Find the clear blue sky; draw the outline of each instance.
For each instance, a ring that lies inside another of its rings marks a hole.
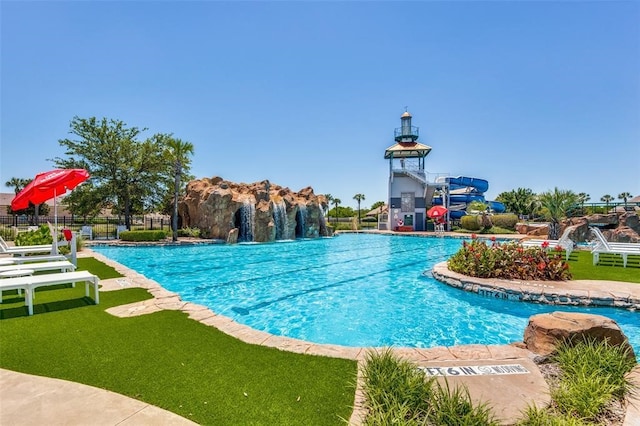
[[[311,185],[317,193],[330,193],[353,207],[355,193],[365,194],[364,206],[387,197],[388,163],[383,157],[406,105],[420,131],[420,141],[433,147],[425,165],[429,172],[485,178],[489,181],[488,199],[521,186],[540,192],[557,187],[590,194],[593,201],[625,191],[640,195],[640,1],[345,2],[233,2],[105,1],[29,2],[1,0],[1,184],[13,177],[29,178],[54,166],[48,159],[64,154],[57,140],[68,137],[69,123],[74,116],[120,119],[130,126],[149,128],[144,137],[161,131],[195,144],[192,172],[198,177],[220,176],[233,181],[252,182],[266,179],[295,190]]]

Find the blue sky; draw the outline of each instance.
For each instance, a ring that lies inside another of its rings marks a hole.
[[[425,165],[429,172],[485,178],[490,184],[487,199],[521,186],[539,192],[557,187],[590,194],[593,201],[625,191],[640,195],[640,1],[625,1],[347,2],[174,2],[166,1],[112,2],[29,2],[1,0],[1,184],[13,177],[31,177],[54,166],[48,159],[65,154],[57,141],[67,137],[73,116],[119,119],[132,126],[148,128],[144,138],[161,131],[195,144],[192,173],[198,177],[221,176],[232,181],[251,182],[266,179],[295,190],[311,185],[317,193],[330,193],[355,207],[354,194],[365,194],[364,206],[387,197],[388,163],[383,157],[406,105],[420,131],[420,141],[433,147]]]

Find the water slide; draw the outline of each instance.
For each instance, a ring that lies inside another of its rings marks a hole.
[[[466,209],[469,203],[476,201],[485,202],[484,193],[489,189],[489,184],[487,180],[469,177],[460,176],[458,177],[448,177],[443,179],[449,183],[450,203],[450,217],[453,219],[458,219],[466,214]],[[500,213],[505,212],[505,205],[496,201],[488,201],[490,209],[495,212]],[[435,205],[442,205],[443,203],[441,196],[433,199]]]

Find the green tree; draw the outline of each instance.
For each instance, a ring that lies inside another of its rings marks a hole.
[[[336,222],[338,221],[339,211],[339,209],[338,208],[341,203],[341,200],[338,198],[333,198],[333,202],[335,207],[335,216]]]
[[[578,197],[575,193],[569,190],[561,190],[556,187],[553,191],[549,191],[542,193],[539,197],[542,207],[546,210],[546,214],[550,221],[548,238],[556,241],[559,237],[559,233],[560,221],[566,217],[567,212],[570,207],[577,203]]]
[[[193,144],[172,137],[168,134],[164,143],[166,147],[165,154],[168,161],[171,167],[170,171],[173,178],[173,203],[172,226],[172,240],[177,242],[178,224],[178,201],[180,193],[181,183],[181,179],[187,175],[190,168],[190,157],[194,152]]]
[[[325,194],[324,193],[325,200],[326,198],[327,206],[330,206],[334,199],[334,197],[329,193]],[[327,211],[327,216],[329,216],[329,211]]]
[[[619,194],[618,195],[618,199],[624,200],[623,201],[626,209],[627,205],[627,202],[629,198],[632,198],[632,195],[628,192],[623,192]]]
[[[155,208],[160,202],[163,186],[162,177],[167,168],[164,156],[159,154],[164,152],[164,135],[156,135],[143,141],[137,139],[144,130],[136,127],[128,127],[123,121],[104,118],[99,120],[94,117],[86,119],[74,117],[70,124],[70,133],[78,139],[60,139],[59,144],[65,148],[67,157],[54,159],[57,166],[63,168],[84,168],[89,172],[93,190],[83,193],[85,203],[90,200],[97,206],[104,207],[111,205],[124,215],[126,228],[130,230],[131,216],[134,211]],[[74,198],[76,190],[69,195]],[[72,203],[78,200],[71,198]]]
[[[43,203],[36,205],[29,203],[29,207],[15,212],[12,210],[11,205],[7,206],[7,214],[11,214],[14,215],[18,213],[27,215],[29,218],[29,222],[33,225],[38,225],[38,217],[41,213],[43,215],[48,215],[50,212],[49,204]],[[29,179],[12,177],[4,185],[13,189],[16,195],[26,187],[33,179]]]
[[[496,200],[502,202],[505,206],[506,210],[516,214],[520,216],[525,215],[533,215],[537,207],[537,197],[531,189],[527,188],[518,188],[515,190],[500,193],[496,198]]]
[[[608,194],[603,195],[600,200],[606,204],[606,208],[605,212],[606,214],[609,210],[609,203],[614,200],[613,196],[612,196]]]
[[[352,198],[357,201],[358,207],[358,223],[361,223],[361,208],[360,210],[361,205],[361,201],[365,200],[365,195],[360,193],[357,194]]]
[[[372,210],[385,205],[386,203],[383,201],[378,201],[374,203],[373,204],[370,209]]]
[[[581,205],[582,210],[584,211],[584,203],[590,200],[590,195],[586,193],[582,192],[577,195],[578,201]]]

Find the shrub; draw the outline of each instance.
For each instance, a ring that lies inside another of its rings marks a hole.
[[[124,231],[120,232],[120,239],[124,241],[140,242],[141,241],[159,241],[166,238],[166,232],[162,230],[145,230],[143,231]]]
[[[481,229],[481,226],[477,215],[466,215],[461,217],[460,222],[460,226],[464,229],[471,231],[477,231]]]
[[[515,230],[515,226],[518,221],[518,217],[514,214],[497,214],[492,216],[493,225],[502,228],[511,230]]]
[[[469,276],[484,278],[497,278],[531,280],[567,280],[571,278],[568,263],[563,260],[562,250],[550,252],[540,247],[531,247],[525,248],[513,242],[502,244],[497,243],[493,237],[490,245],[483,241],[477,240],[473,234],[471,243],[463,242],[463,247],[447,261],[450,270]]]
[[[26,246],[37,245],[52,244],[53,240],[48,226],[42,225],[36,230],[19,233],[15,239],[15,246]]]
[[[365,421],[365,425],[475,425],[480,426],[497,424],[487,405],[473,403],[465,387],[450,388],[448,382],[441,386],[433,377],[427,378],[424,372],[411,362],[397,358],[389,348],[379,353],[367,353],[363,372],[366,403],[369,412]]]
[[[195,228],[185,227],[187,228],[182,228],[178,230],[178,236],[181,237],[192,237],[196,238],[200,236],[200,229],[198,228],[193,227]]]

